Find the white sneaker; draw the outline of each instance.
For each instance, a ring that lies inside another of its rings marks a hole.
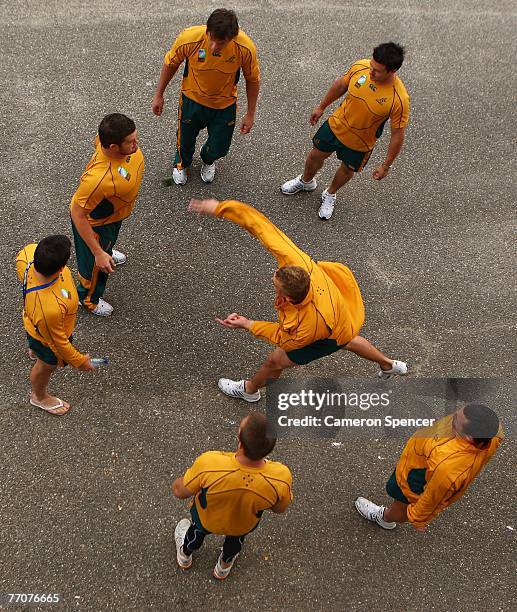
[[[174,183],[178,185],[182,185],[186,184],[188,176],[187,175],[187,168],[179,169],[175,167],[174,166],[172,176]]]
[[[201,170],[200,172],[201,178],[205,183],[209,183],[213,182],[215,176],[216,168],[216,164],[215,162],[209,165],[202,162]]]
[[[261,398],[260,390],[252,394],[245,392],[245,380],[235,381],[221,377],[218,382],[219,389],[225,394],[231,397],[242,399],[248,402],[258,402]]]
[[[182,519],[177,523],[175,530],[175,541],[177,553],[177,557],[176,558],[178,566],[182,569],[185,570],[190,568],[192,564],[192,555],[188,556],[183,552],[183,547],[185,536],[187,532],[190,527],[191,523],[188,519]]]
[[[94,310],[89,311],[94,315],[106,317],[112,314],[114,309],[111,305],[101,298],[100,298],[98,303]]]
[[[112,250],[112,259],[113,259],[116,266],[124,264],[127,260],[127,256],[123,253],[117,250],[113,249]]]
[[[310,182],[305,183],[302,179],[302,175],[300,175],[295,178],[284,183],[280,188],[282,193],[286,195],[293,195],[301,191],[314,191],[318,185],[314,177]]]
[[[366,519],[377,524],[383,528],[389,530],[396,528],[397,523],[384,521],[383,516],[385,508],[384,506],[379,506],[376,504],[363,497],[358,497],[355,501],[355,506],[358,513]]]
[[[323,220],[327,220],[332,217],[337,197],[336,194],[330,194],[326,189],[322,193],[321,199],[322,203],[321,204],[318,212],[318,216]]]
[[[223,555],[222,551],[213,570],[213,575],[216,579],[220,580],[224,580],[228,576],[239,553],[234,556],[231,562],[227,567],[223,568],[221,564]]]
[[[388,380],[392,378],[397,375],[403,376],[407,374],[408,370],[407,364],[404,362],[395,360],[392,364],[392,368],[389,370],[380,370],[378,373],[378,377],[383,380]]]

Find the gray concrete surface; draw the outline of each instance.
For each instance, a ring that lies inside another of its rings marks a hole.
[[[233,197],[255,204],[316,258],[346,261],[357,275],[368,308],[364,334],[389,354],[409,361],[412,376],[511,376],[515,351],[514,257],[511,249],[514,59],[515,4],[509,1],[252,2],[234,1],[243,29],[258,43],[264,81],[255,126],[250,136],[237,136],[211,187],[200,182],[197,160],[192,178],[184,188],[162,188],[161,179],[169,172],[175,125],[178,78],[169,86],[164,117],[156,119],[149,110],[163,55],[180,29],[203,21],[220,2],[46,2],[0,3],[0,126],[1,310],[0,591],[61,593],[63,610],[510,610],[515,605],[515,447],[511,434],[467,495],[421,535],[407,526],[385,533],[357,517],[351,502],[360,492],[384,501],[383,485],[402,446],[402,440],[349,440],[336,447],[328,440],[283,439],[273,455],[293,468],[295,502],[286,516],[267,516],[248,542],[230,578],[222,585],[210,577],[220,541],[209,540],[189,576],[179,573],[173,555],[173,530],[187,508],[169,493],[170,482],[203,450],[234,447],[236,424],[248,408],[219,395],[215,385],[220,374],[239,378],[254,369],[269,349],[246,335],[219,328],[213,317],[236,310],[255,318],[272,318],[272,259],[249,237],[230,224],[189,216],[185,206],[191,196]],[[112,319],[79,316],[75,343],[93,355],[109,355],[112,365],[92,376],[67,369],[54,377],[52,389],[73,403],[72,413],[55,419],[27,405],[29,365],[20,315],[21,301],[13,261],[19,248],[50,233],[69,232],[67,205],[91,152],[91,142],[103,114],[124,111],[137,121],[147,168],[137,209],[121,233],[119,245],[130,261],[111,277],[106,298],[117,308]],[[337,165],[334,158],[321,173],[317,193],[286,199],[277,187],[300,171],[313,132],[307,117],[330,83],[352,60],[369,56],[374,45],[391,38],[407,45],[407,59],[400,73],[412,97],[412,114],[405,147],[389,177],[377,184],[370,175],[388,145],[384,136],[364,173],[341,192],[335,217],[326,224],[316,218],[319,195]],[[288,376],[371,377],[376,368],[347,354],[322,360]],[[510,392],[501,410],[509,416],[515,396]]]

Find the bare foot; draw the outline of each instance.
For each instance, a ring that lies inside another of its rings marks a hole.
[[[30,404],[39,408],[51,414],[60,416],[67,413],[70,409],[70,404],[54,396],[48,395],[41,399],[37,399],[35,395],[31,392],[30,399]]]

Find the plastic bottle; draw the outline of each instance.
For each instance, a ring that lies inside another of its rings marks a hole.
[[[106,357],[95,357],[90,359],[91,365],[96,368],[104,365],[108,365],[109,361],[110,360]]]

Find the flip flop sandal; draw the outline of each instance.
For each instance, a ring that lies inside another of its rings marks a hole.
[[[51,407],[46,406],[41,403],[31,399],[29,399],[30,404],[43,410],[49,413],[49,414],[53,414],[59,416],[66,414],[71,408],[66,408],[64,403],[60,398],[56,398],[60,403],[56,405]],[[65,411],[61,411],[64,407]]]

